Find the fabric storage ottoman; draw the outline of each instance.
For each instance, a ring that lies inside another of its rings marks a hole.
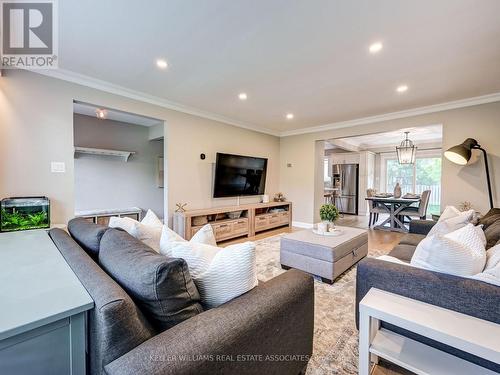
[[[284,269],[295,268],[321,277],[323,282],[332,283],[337,277],[367,255],[368,249],[368,238],[367,231],[362,229],[347,227],[336,227],[341,230],[341,234],[337,236],[327,236],[315,234],[311,229],[296,232],[285,235],[281,238],[280,255],[280,263]]]

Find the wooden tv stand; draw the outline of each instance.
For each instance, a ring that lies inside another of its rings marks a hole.
[[[271,202],[264,203],[248,204],[187,211],[180,213],[175,213],[173,223],[175,231],[184,238],[188,240],[200,229],[207,223],[211,224],[217,241],[222,241],[244,236],[249,237],[255,236],[256,233],[280,227],[292,227],[292,202]],[[230,217],[231,213],[237,213],[241,210],[241,216],[233,218]]]

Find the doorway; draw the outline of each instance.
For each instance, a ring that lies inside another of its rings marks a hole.
[[[161,120],[124,112],[87,103],[74,102],[74,114],[73,118],[75,157],[74,161],[75,189],[75,216],[93,217],[96,222],[107,225],[110,216],[125,216],[140,220],[149,208],[160,218],[164,218],[164,193],[165,189],[163,172],[164,160],[164,122]]]

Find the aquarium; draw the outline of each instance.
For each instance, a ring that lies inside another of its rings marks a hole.
[[[7,232],[33,229],[48,228],[50,227],[50,200],[46,197],[14,197],[3,199],[0,203],[0,232]]]

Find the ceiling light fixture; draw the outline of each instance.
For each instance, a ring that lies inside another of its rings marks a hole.
[[[240,93],[238,96],[239,99],[242,100],[247,100],[247,94],[245,93]]]
[[[288,113],[287,115],[286,113],[286,117],[289,121],[290,120],[294,118],[294,114],[292,113]]]
[[[383,46],[384,45],[380,42],[376,42],[372,44],[371,44],[369,48],[370,53],[374,54],[380,52],[382,50]]]
[[[102,120],[106,119],[107,115],[107,111],[103,109],[96,109],[95,113],[97,118]]]
[[[401,85],[397,87],[396,91],[399,93],[403,93],[407,91],[408,90],[408,86],[406,85]]]
[[[157,59],[156,64],[158,68],[162,69],[166,69],[168,66],[168,64],[166,60],[162,59]]]
[[[396,146],[396,151],[399,163],[400,164],[413,164],[415,163],[417,148],[414,144],[408,137],[409,132],[405,131],[406,138],[401,142],[400,146]]]

